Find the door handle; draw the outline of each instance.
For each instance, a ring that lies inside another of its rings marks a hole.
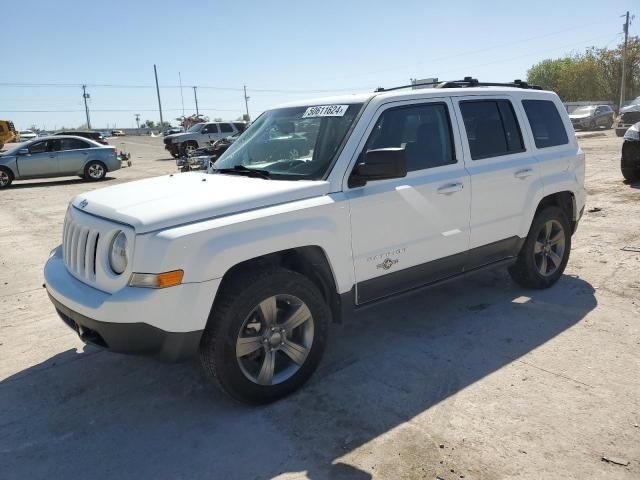
[[[461,183],[453,183],[451,184],[445,185],[437,189],[438,194],[451,194],[462,190],[463,188],[463,184]]]
[[[520,170],[516,172],[515,172],[514,176],[520,179],[524,179],[534,174],[533,169],[529,168],[527,169]]]

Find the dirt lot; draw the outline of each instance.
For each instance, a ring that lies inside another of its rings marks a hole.
[[[608,131],[607,136],[580,140],[587,155],[588,210],[579,228],[566,274],[554,288],[540,292],[516,288],[505,272],[491,272],[403,298],[366,313],[352,323],[334,328],[328,353],[313,380],[299,393],[272,406],[248,409],[207,388],[193,364],[165,365],[148,359],[111,354],[86,346],[58,319],[42,287],[42,268],[50,250],[60,242],[63,218],[69,197],[84,191],[177,170],[157,138],[124,138],[135,165],[109,175],[109,180],[96,186],[76,179],[18,183],[0,194],[0,475],[1,479],[107,478],[136,479],[367,478],[486,479],[639,479],[640,475],[640,254],[621,250],[625,246],[640,246],[640,185],[624,185],[619,170],[620,139]],[[626,466],[601,460],[607,456]]]

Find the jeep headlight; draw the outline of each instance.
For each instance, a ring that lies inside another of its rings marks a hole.
[[[624,135],[624,140],[627,141],[640,141],[640,123],[637,123],[628,128]]]
[[[112,240],[109,252],[109,263],[113,272],[118,275],[122,274],[126,269],[128,262],[128,252],[127,237],[123,231],[119,231]]]

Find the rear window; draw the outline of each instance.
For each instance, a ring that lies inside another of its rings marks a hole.
[[[506,100],[473,100],[471,101],[462,101],[460,105],[472,159],[476,160],[515,153],[524,151],[524,146],[520,128],[510,101]]]
[[[220,123],[222,124],[219,124],[221,132],[224,133],[231,133],[233,132],[233,128],[230,124],[224,123]]]
[[[532,130],[535,142],[537,148],[544,148],[567,144],[568,138],[564,124],[554,102],[543,100],[523,100],[522,103]]]

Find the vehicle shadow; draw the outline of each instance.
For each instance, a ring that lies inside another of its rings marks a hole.
[[[407,296],[365,312],[347,324],[334,327],[324,360],[313,378],[299,393],[266,407],[246,407],[207,387],[193,364],[167,365],[143,358],[115,355],[88,347],[82,352],[66,351],[0,382],[0,477],[4,479],[77,478],[90,474],[91,478],[220,479],[270,478],[283,473],[299,472],[311,479],[370,479],[370,473],[346,464],[342,457],[430,409],[443,400],[508,365],[581,321],[597,304],[592,286],[581,279],[565,275],[554,288],[540,292],[516,288],[504,272],[485,272],[471,278]],[[427,468],[436,469],[439,447],[429,432],[420,432],[421,460]]]
[[[8,188],[13,189],[23,189],[38,188],[56,186],[72,185],[84,183],[87,184],[99,184],[110,181],[115,180],[115,177],[106,176],[102,181],[96,182],[89,181],[81,178],[77,178],[64,180],[33,181],[29,181],[29,183],[14,183]]]

